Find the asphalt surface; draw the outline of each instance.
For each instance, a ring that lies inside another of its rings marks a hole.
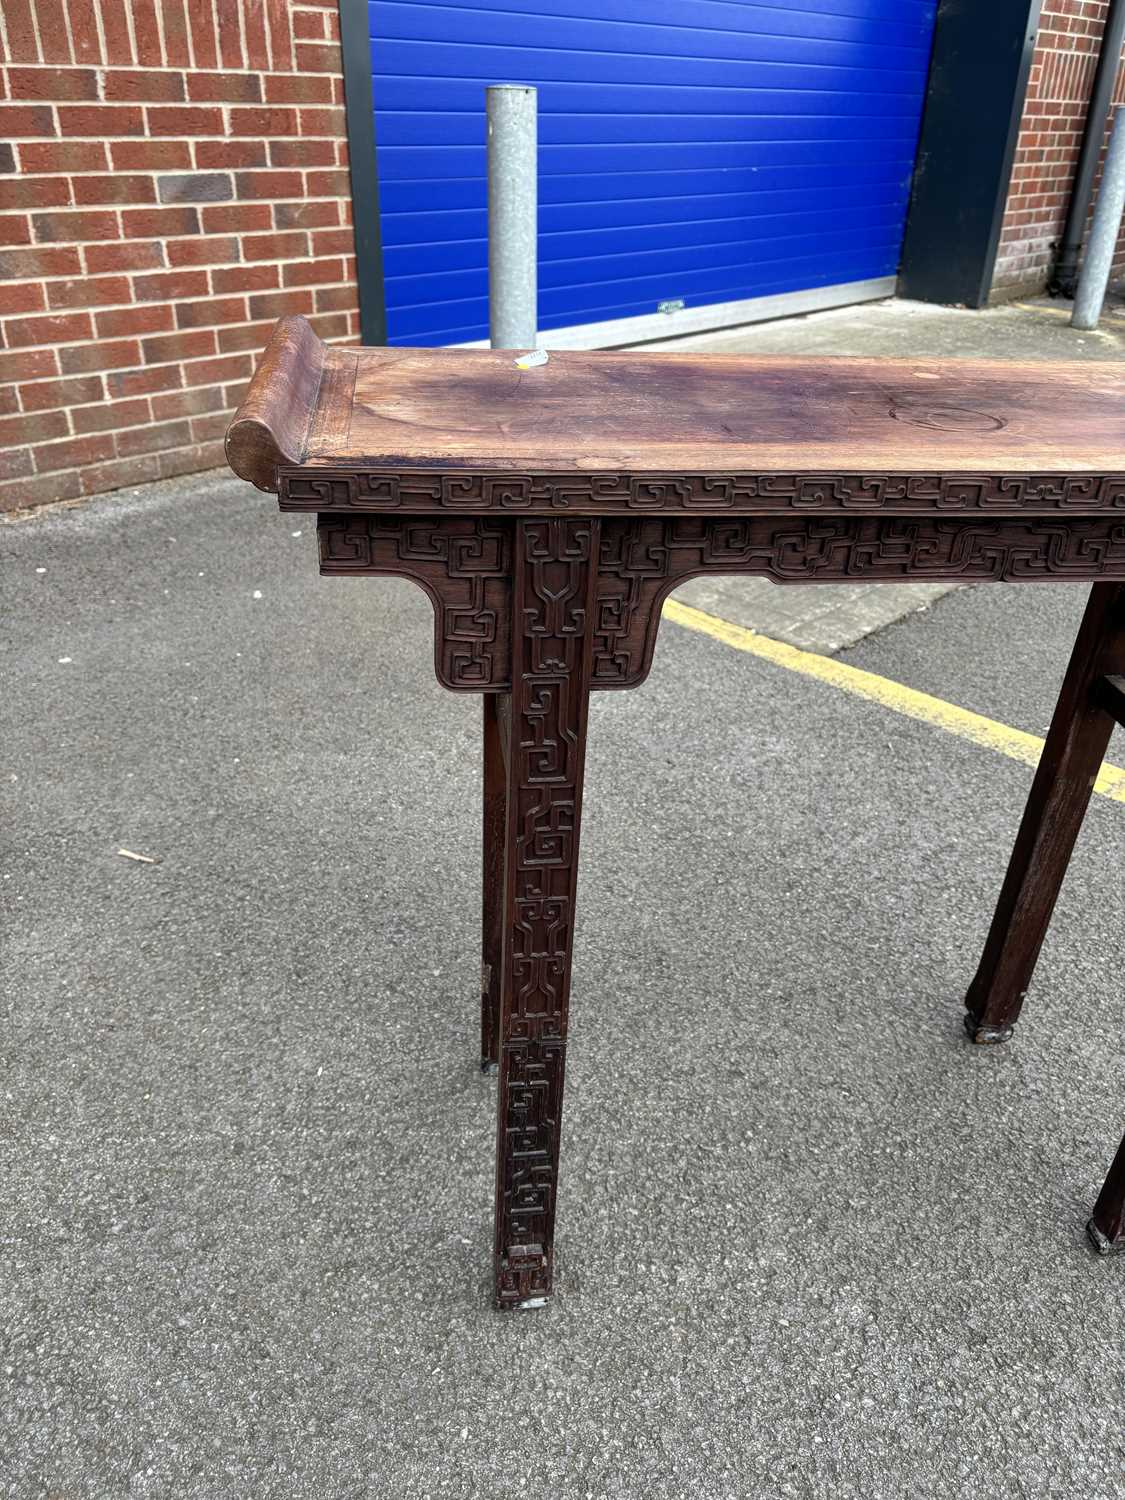
[[[477,1070],[479,704],[433,682],[430,604],[409,583],[317,578],[311,527],[233,481],[203,477],[0,527],[5,606],[3,773],[6,813],[0,1288],[0,1495],[23,1497],[454,1497],[664,1500],[1125,1496],[1125,1262],[1090,1254],[1082,1228],[1125,1121],[1125,896],[1121,876],[1125,807],[1095,798],[1016,1041],[975,1051],[961,1038],[961,1010],[1031,775],[1026,767],[667,623],[647,687],[594,700],[563,1152],[558,1297],[543,1311],[497,1315],[488,1300],[494,1084]],[[1031,730],[1044,728],[1084,590],[1056,587],[962,590],[862,643],[846,659]]]

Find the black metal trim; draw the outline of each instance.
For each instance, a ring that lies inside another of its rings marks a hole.
[[[924,301],[981,308],[989,299],[1019,129],[1036,40],[1042,0],[990,0],[984,5],[965,4],[963,0],[941,0],[936,18],[932,58],[899,273],[899,294]]]
[[[344,87],[360,317],[360,338],[363,345],[384,345],[387,341],[386,307],[375,138],[373,90],[367,0],[339,0]]]

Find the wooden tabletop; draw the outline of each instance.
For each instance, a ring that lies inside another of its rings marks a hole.
[[[228,454],[234,471],[265,489],[276,490],[278,465],[372,469],[472,469],[496,472],[793,471],[1110,474],[1125,471],[1125,364],[878,359],[627,352],[552,352],[543,366],[521,370],[516,352],[460,349],[344,349],[322,345],[303,318],[286,318],[279,324],[228,435]]]

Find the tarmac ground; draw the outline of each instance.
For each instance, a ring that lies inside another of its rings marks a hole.
[[[666,621],[648,685],[593,702],[560,1205],[558,1297],[541,1312],[500,1315],[489,1306],[494,1084],[477,1070],[479,705],[433,681],[430,603],[407,582],[318,578],[312,529],[229,477],[213,475],[123,493],[0,527],[10,622],[5,656],[2,1223],[0,1242],[0,1493],[12,1497],[520,1497],[861,1497],[865,1500],[1125,1496],[1125,1261],[1094,1257],[1082,1228],[1125,1121],[1123,803],[1095,796],[1016,1040],[1002,1049],[971,1049],[960,1014],[1030,780],[1029,767]],[[842,658],[1033,733],[1044,731],[1086,591],[1079,585],[965,588],[865,639]]]

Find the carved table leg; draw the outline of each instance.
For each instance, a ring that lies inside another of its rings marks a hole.
[[[504,936],[497,1161],[495,1259],[497,1305],[503,1308],[540,1304],[551,1291],[561,1112],[582,789],[590,679],[599,522],[595,520],[552,519],[515,524],[512,693],[507,782]]]
[[[1096,1250],[1101,1254],[1125,1250],[1125,1139],[1123,1139],[1112,1164],[1087,1226],[1087,1233]]]
[[[486,1072],[496,1071],[499,1056],[500,1002],[503,936],[504,850],[506,791],[501,716],[501,695],[486,693],[483,697],[483,831],[482,948],[481,977],[481,1069]]]
[[[1113,726],[1113,718],[1094,701],[1091,688],[1102,674],[1125,669],[1125,587],[1117,583],[1095,584],[1078,634],[1014,848],[979,968],[966,997],[966,1030],[976,1044],[1008,1041],[1021,1008]]]

